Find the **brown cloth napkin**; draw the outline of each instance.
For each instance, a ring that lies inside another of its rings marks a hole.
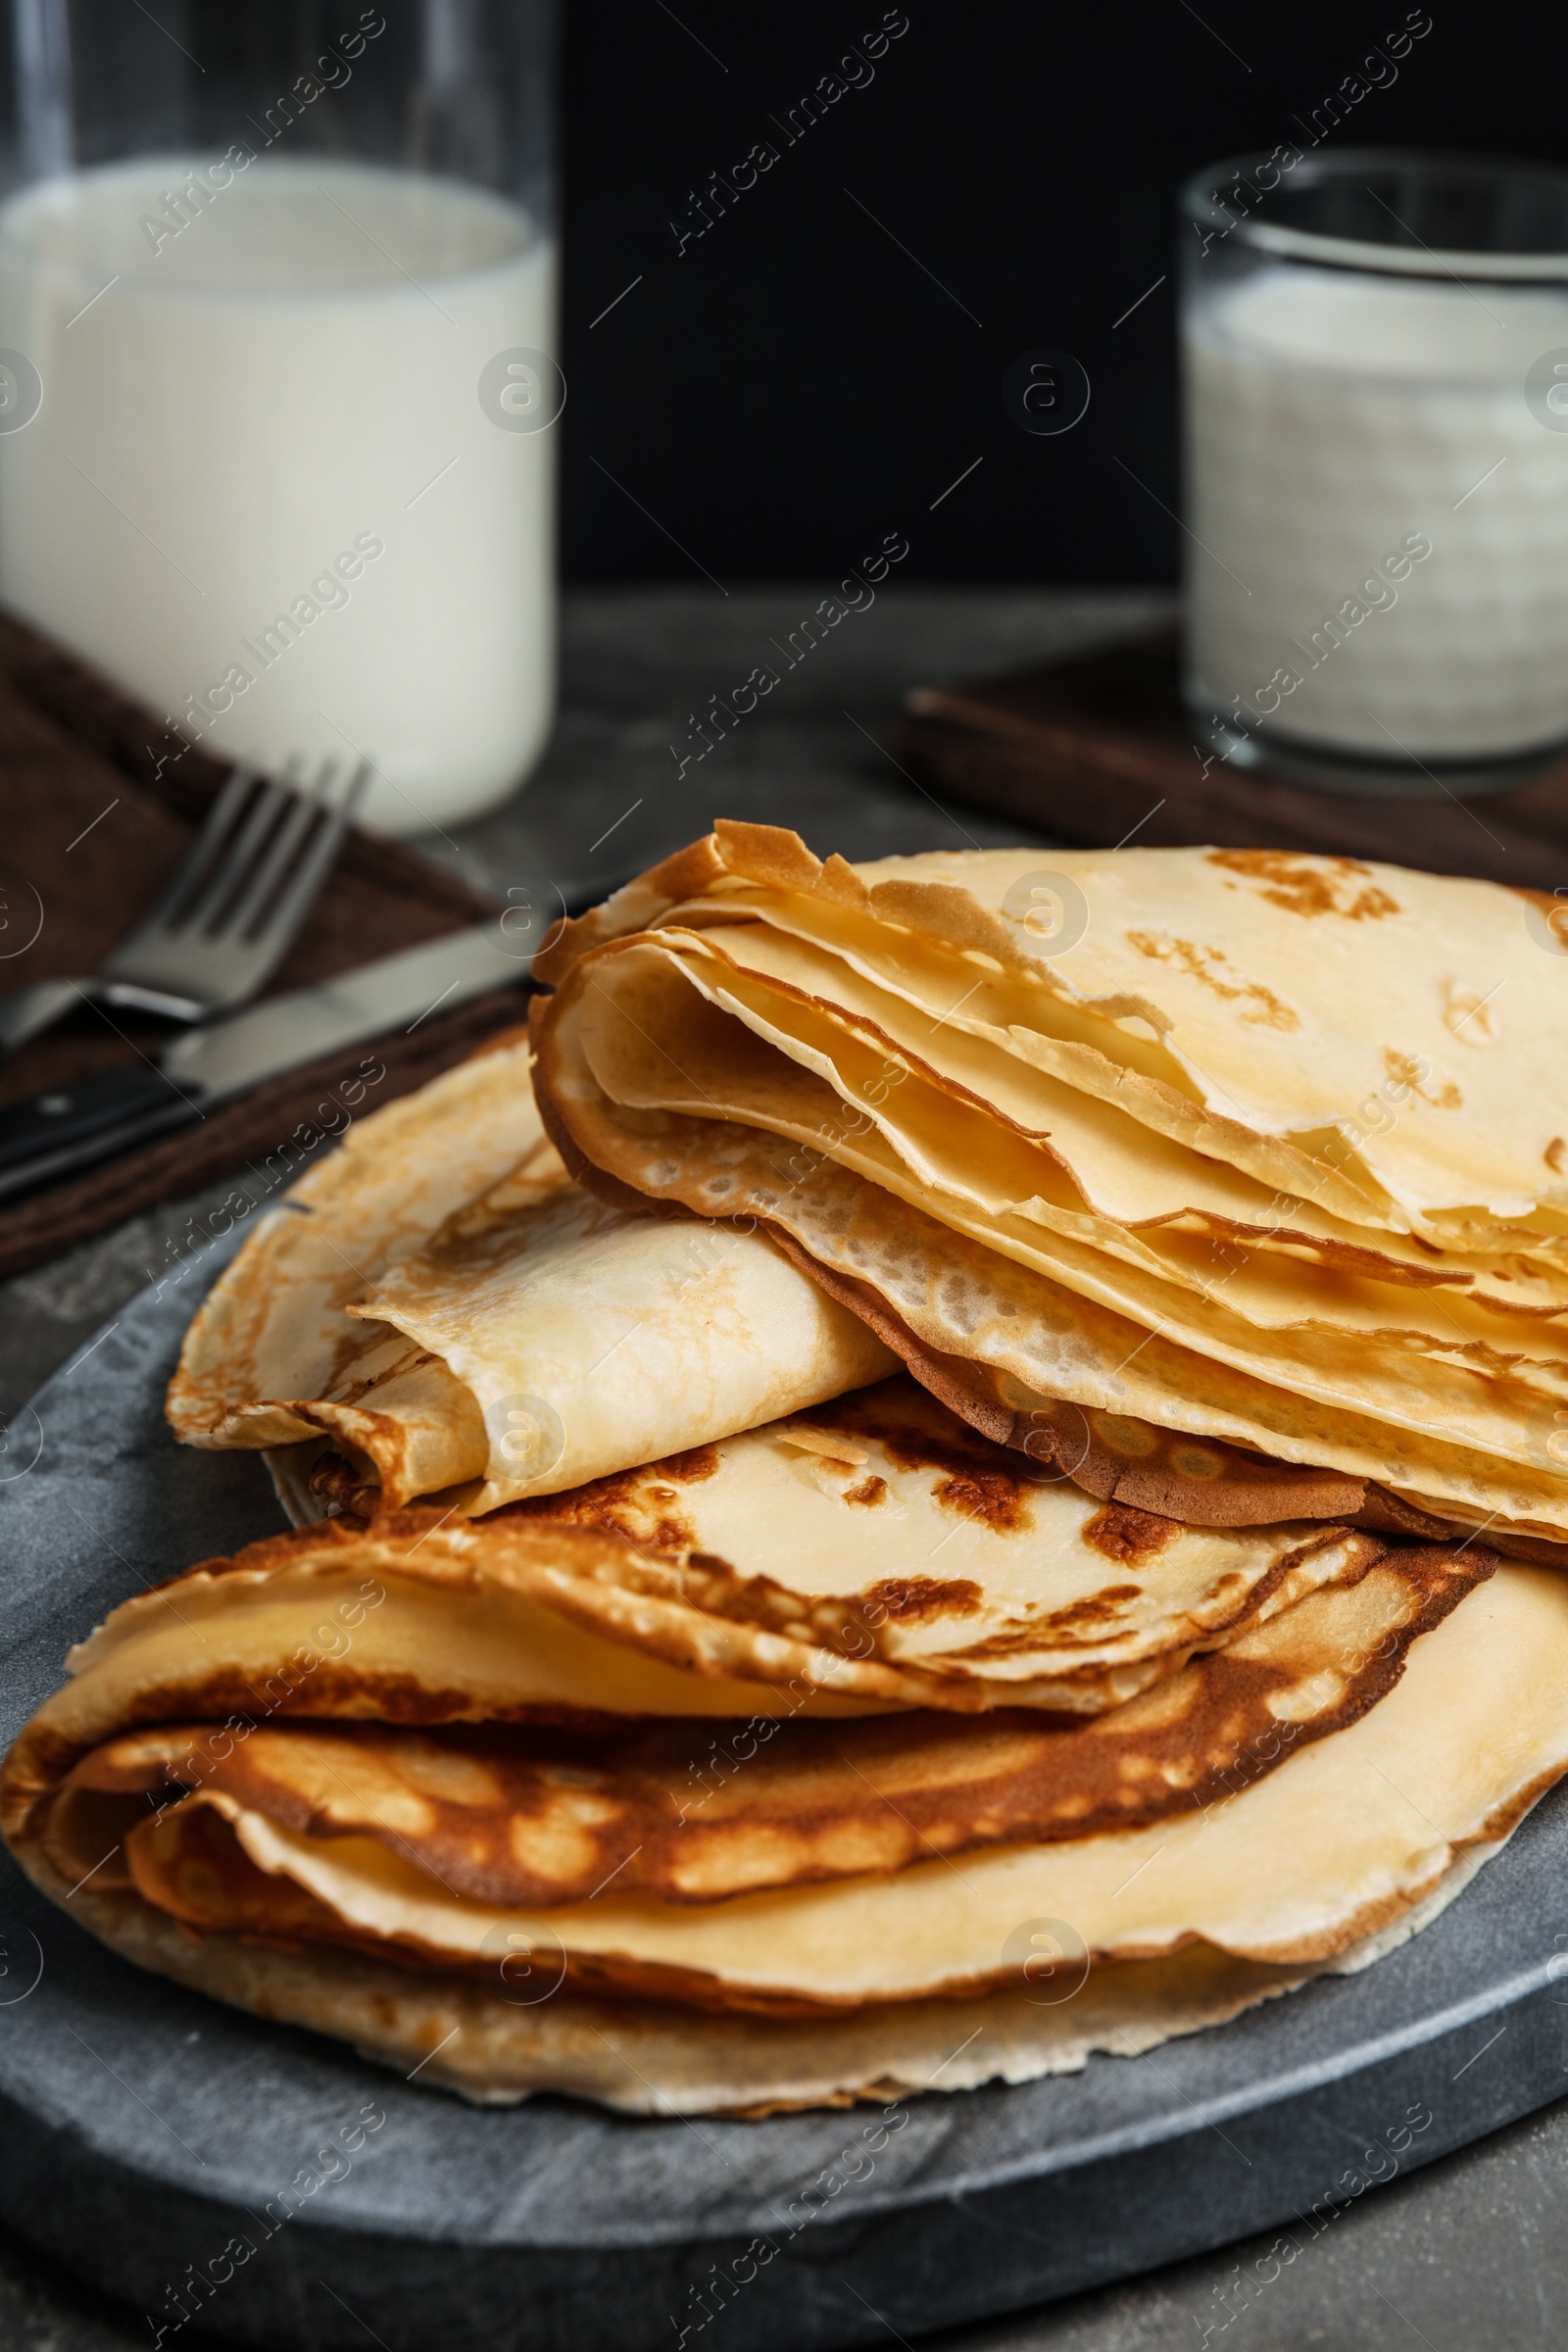
[[[1196,731],[1181,705],[1176,633],[1165,631],[995,680],[919,689],[908,697],[892,754],[929,791],[956,795],[1077,844],[1116,846],[1133,835],[1140,845],[1298,850],[1370,858],[1548,891],[1568,881],[1568,761],[1562,761],[1505,792],[1465,800],[1433,783],[1431,798],[1388,800],[1312,789],[1280,774],[1238,767],[1195,748]]]
[[[110,683],[14,618],[0,613],[0,989],[89,970],[151,905],[184,853],[228,766],[194,745],[156,772],[172,746],[163,724]],[[520,1013],[521,996],[510,988],[428,1017],[416,1027],[323,1058],[217,1107],[200,1122],[0,1208],[0,1277],[19,1271],[144,1210],[235,1173],[230,1219],[242,1218],[276,1195],[357,1116],[413,1090]],[[491,901],[402,846],[352,830],[298,940],[263,995],[307,985],[493,914]],[[158,1054],[171,1028],[119,1010],[84,1013],[0,1061],[0,1104]]]

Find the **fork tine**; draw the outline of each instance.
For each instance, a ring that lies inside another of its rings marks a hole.
[[[161,898],[130,936],[136,940],[153,931],[172,928],[179,918],[179,911],[193,891],[204,879],[246,801],[258,775],[254,767],[242,765],[232,771],[209,810],[198,835]]]
[[[314,901],[325,873],[371,781],[371,763],[362,760],[342,800],[322,821],[287,886],[256,936],[276,942],[278,954],[296,932]]]
[[[289,757],[281,778],[260,777],[255,767],[236,766],[218,793],[195,841],[152,910],[100,964],[87,985],[98,1002],[131,1004],[182,1020],[193,1021],[246,1001],[275,968],[304,921],[374,771],[363,760],[341,790],[342,754],[327,757],[307,789],[303,755]]]
[[[300,849],[329,806],[326,796],[328,783],[338,761],[329,758],[310,793],[297,789],[294,802],[273,835],[253,878],[227,908],[222,923],[208,935],[215,937],[235,936],[252,939],[266,929],[257,922],[277,884],[293,864]]]
[[[227,902],[248,878],[256,856],[294,795],[292,784],[273,778],[265,778],[246,815],[224,847],[222,855],[205,880],[196,904],[185,910],[181,925],[208,934],[226,927],[221,920]]]

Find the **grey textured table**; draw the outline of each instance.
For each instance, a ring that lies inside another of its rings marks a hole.
[[[702,830],[715,812],[798,825],[814,847],[862,858],[899,850],[1018,839],[1018,831],[961,807],[941,809],[902,777],[878,747],[904,688],[1138,629],[1166,609],[1159,597],[890,590],[810,654],[730,736],[679,773],[679,758],[695,747],[690,718],[746,677],[815,605],[815,590],[636,590],[579,593],[566,605],[561,727],[530,792],[488,822],[423,845],[501,894],[582,897]],[[929,2342],[950,2352],[1135,2352],[1222,2338],[1229,2352],[1426,2344],[1434,2352],[1471,2352],[1478,2344],[1544,2352],[1568,2339],[1568,2101],[1417,2175],[1370,2190],[1282,2268],[1261,2239],[1031,2315]],[[0,1411],[18,1403],[178,1250],[206,1196],[149,1215],[0,1289]],[[125,2352],[148,2341],[145,2319],[87,2293],[20,2245],[0,2238],[0,2343],[7,2352]]]

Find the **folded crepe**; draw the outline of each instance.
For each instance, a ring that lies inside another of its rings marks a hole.
[[[174,1433],[191,1445],[277,1449],[326,1438],[387,1507],[456,1488],[462,1510],[487,1510],[752,1427],[885,1375],[897,1361],[864,1323],[802,1274],[767,1238],[725,1227],[709,1234],[639,1205],[607,1207],[574,1186],[544,1135],[532,1101],[525,1045],[505,1042],[354,1127],[340,1148],[263,1219],[204,1300],[187,1333],[167,1404]]]
[[[244,1707],[259,1687],[293,1713],[340,1712],[405,1722],[775,1714],[919,1707],[965,1715],[1020,1706],[1093,1715],[1176,1673],[1193,1653],[1224,1646],[1321,1587],[1355,1585],[1389,1547],[1376,1533],[1309,1518],[1260,1527],[1201,1528],[1090,1494],[979,1437],[906,1379],[896,1379],[815,1412],[476,1520],[430,1507],[361,1524],[345,1515],[191,1571],[176,1604],[164,1587],[124,1603],[81,1655],[115,1654],[118,1677],[146,1691],[139,1720],[169,1719],[182,1679],[199,1664],[210,1691],[204,1714]],[[289,1671],[295,1653],[317,1659],[309,1677]]]
[[[383,1567],[387,1539],[336,1527],[277,1540],[346,1649],[299,1665],[299,1616],[268,1624],[258,1568],[196,1572],[117,1611],[15,1745],[0,1788],[6,1837],[33,1879],[129,1956],[238,2004],[340,2034],[407,2067],[455,2035],[435,2079],[488,2098],[566,2086],[634,2106],[738,2110],[935,2081],[967,2035],[988,2038],[954,2080],[1019,2079],[1215,2021],[1330,1964],[1356,1965],[1442,1901],[1568,1764],[1568,1587],[1551,1574],[1494,1565],[1478,1546],[1392,1549],[1349,1584],[1321,1588],[1111,1713],[1075,1724],[1024,1716],[777,1721],[756,1708],[720,1756],[691,1722],[600,1735],[496,1726],[497,1638],[418,1667],[434,1619],[404,1625],[413,1731],[387,1723],[386,1634],[405,1606]],[[459,1532],[472,1555],[504,1540],[507,1515]],[[329,1559],[351,1567],[356,1603],[338,1615]],[[288,1644],[296,1659],[280,1700],[263,1671]],[[151,1618],[198,1630],[158,1646]]]
[[[810,2107],[836,2108],[1079,2071],[1095,2051],[1133,2058],[1170,2038],[1222,2023],[1321,1974],[1355,1974],[1425,1927],[1466,1885],[1488,1853],[1472,1847],[1422,1905],[1329,1962],[1295,1965],[1242,1962],[1201,1943],[1167,1958],[1098,1968],[1067,2000],[1012,1991],[960,2000],[901,2001],[789,2019],[751,2011],[696,2012],[689,2005],[579,1994],[562,1988],[529,1999],[521,1955],[510,1960],[507,1983],[429,1965],[416,1970],[353,1946],[259,1941],[220,1932],[199,1936],[131,1892],[97,1893],[94,1881],[72,1900],[72,1913],[116,1950],[148,1970],[258,2015],[341,2038],[368,2057],[480,2104],[510,2104],[541,2092],[569,2093],[632,2115],[756,2118]],[[859,2132],[873,2152],[908,2121],[903,2106]],[[785,2209],[790,2233],[809,2219],[821,2200],[806,2192]]]
[[[1142,1828],[1219,1803],[1308,1745],[1359,1718],[1398,1681],[1407,1648],[1494,1572],[1494,1557],[1475,1546],[1389,1550],[1351,1583],[1316,1590],[1128,1703],[1080,1723],[1014,1708],[977,1721],[911,1710],[849,1721],[746,1718],[755,1729],[627,1720],[612,1732],[486,1722],[418,1729],[356,1717],[340,1678],[329,1715],[251,1717],[247,1730],[201,1720],[155,1724],[99,1741],[63,1778],[46,1834],[65,1875],[106,1824],[100,1797],[170,1793],[170,1811],[125,1808],[126,1861],[143,1894],[199,1927],[236,1924],[209,1913],[220,1892],[201,1874],[181,1875],[188,1839],[208,1834],[207,1807],[231,1825],[254,1816],[311,1839],[370,1838],[463,1897],[525,1909],[589,1902],[606,1884],[680,1903],[905,1870],[934,1854],[960,1855],[1000,1844],[1058,1842]],[[143,1693],[121,1653],[100,1643],[73,1692],[35,1721],[58,1772],[62,1740],[140,1709]],[[206,1714],[210,1686],[193,1660],[192,1694]]]
[[[757,921],[829,945],[837,956],[952,1023],[1129,1110],[1141,1123],[1356,1223],[1407,1232],[1433,1220],[1435,1241],[1541,1248],[1560,1261],[1568,1232],[1568,1143],[1540,1072],[1559,1067],[1568,1042],[1568,999],[1543,966],[1536,893],[1293,851],[1051,851],[1048,871],[1038,851],[935,853],[852,866],[836,856],[820,862],[792,832],[720,820],[713,831],[561,930],[535,964],[538,978],[557,986],[591,948],[662,925],[676,907],[705,921]],[[1352,1137],[1349,1120],[1380,1099],[1399,1113]],[[941,982],[978,983],[979,1009],[958,1005]]]
[[[1514,893],[1318,859],[1236,865],[1229,853],[1066,854],[1054,886],[1079,894],[1087,928],[1061,955],[1043,958],[1009,906],[1037,853],[823,867],[789,834],[727,825],[574,927],[541,964],[559,993],[534,1006],[542,1110],[569,1165],[601,1194],[760,1221],[823,1284],[864,1315],[924,1382],[985,1430],[1015,1442],[1061,1400],[1374,1481],[1397,1504],[1490,1534],[1526,1557],[1568,1538],[1568,1284],[1557,1115],[1531,1071],[1546,1065],[1563,1021]],[[1325,1118],[1335,1088],[1368,1085],[1364,1005],[1391,1001],[1378,1136],[1353,1147]],[[1154,902],[1202,913],[1201,978],[1146,924]],[[1442,1135],[1469,1136],[1479,1113],[1436,1056],[1481,1055],[1471,1079],[1492,1139],[1438,1170]],[[1331,925],[1334,982],[1316,998],[1309,989],[1314,919]],[[1496,957],[1490,1010],[1452,979],[1450,965]],[[1238,1095],[1249,1049],[1268,1065]],[[1402,1152],[1390,1137],[1404,1123],[1421,1131]]]
[[[1118,1286],[1136,1298],[1153,1282],[1172,1294],[1164,1311],[1198,1317],[1234,1355],[1280,1346],[1259,1335],[1308,1332],[1331,1354],[1335,1340],[1364,1341],[1395,1361],[1412,1356],[1515,1377],[1560,1398],[1568,1373],[1568,1336],[1552,1318],[1568,1312],[1568,1283],[1548,1271],[1516,1273],[1484,1258],[1432,1260],[1413,1238],[1380,1253],[1299,1202],[1270,1230],[1268,1197],[1250,1181],[1147,1134],[1129,1114],[1034,1075],[1020,1086],[1015,1063],[992,1050],[964,1088],[903,1042],[888,1055],[889,1033],[863,1017],[830,1016],[774,967],[793,961],[757,926],[695,934],[670,925],[654,938],[618,950],[583,1002],[580,1031],[589,1067],[619,1104],[702,1114],[728,1101],[767,1113],[767,1124],[803,1143],[842,1126],[844,1159],[906,1195],[941,1194],[955,1222],[1076,1287]],[[633,1024],[648,1018],[668,1045],[668,1062],[634,1051]],[[926,1024],[945,1063],[982,1058],[955,1055],[933,1018]],[[1213,1240],[1227,1225],[1239,1240],[1222,1261]],[[833,986],[831,967],[811,978]]]

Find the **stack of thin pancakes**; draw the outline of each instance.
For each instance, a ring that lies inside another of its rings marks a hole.
[[[1503,1193],[1508,1135],[1459,1147],[1465,1200],[1396,1212],[1388,1167],[1332,1152],[1329,1057],[1315,1029],[1299,1074],[1252,1073],[1310,1102],[1272,1133],[1228,1061],[1223,1113],[1170,1077],[1191,1041],[1152,988],[1135,1002],[1105,939],[1071,993],[1072,956],[1123,916],[1156,943],[1152,901],[1180,907],[1192,964],[1287,1011],[1288,930],[1243,919],[1261,893],[1364,897],[1346,956],[1433,884],[1304,860],[1224,866],[1246,903],[1222,933],[1200,853],[1138,869],[1059,855],[1092,917],[1071,956],[1000,955],[998,903],[1039,858],[819,867],[792,837],[726,826],[556,943],[535,1068],[515,1037],[364,1123],[251,1235],[188,1333],[169,1414],[187,1443],[263,1449],[296,1530],[137,1595],[90,1637],[10,1753],[0,1790],[7,1838],[34,1880],[122,1953],[261,2014],[314,2027],[478,2099],[564,2088],[637,2112],[741,2113],[1044,2075],[1215,2023],[1324,1971],[1357,1968],[1432,1918],[1568,1765],[1568,1583],[1556,1571],[1568,1482],[1500,1444],[1514,1390],[1550,1396],[1557,1253],[1549,1201]],[[1432,1434],[1464,1381],[1492,1387],[1491,1452]],[[1243,1155],[1336,1167],[1332,1205],[1267,1186]],[[1442,1097],[1401,934],[1397,1036]],[[1377,991],[1326,964],[1310,1021],[1338,987],[1368,1024]],[[1199,1249],[1218,1237],[1244,1262],[1204,1298]],[[1194,1341],[1261,1332],[1247,1365]],[[1180,1337],[1155,1332],[1154,1299],[1184,1301]],[[1321,1362],[1332,1401],[1281,1372]],[[1460,1337],[1446,1354],[1430,1304],[1441,1296]],[[1352,1185],[1389,1222],[1348,1216]]]
[[[862,1313],[931,1388],[987,1433],[1063,1459],[1082,1434],[1062,1399],[1374,1481],[1417,1512],[1532,1547],[1568,1539],[1568,972],[1531,894],[1356,861],[1258,851],[1007,852],[820,863],[792,833],[724,824],[566,930],[540,961],[557,994],[535,1005],[541,1098],[554,1138],[585,1180],[716,1217],[755,1216],[818,1282]]]

